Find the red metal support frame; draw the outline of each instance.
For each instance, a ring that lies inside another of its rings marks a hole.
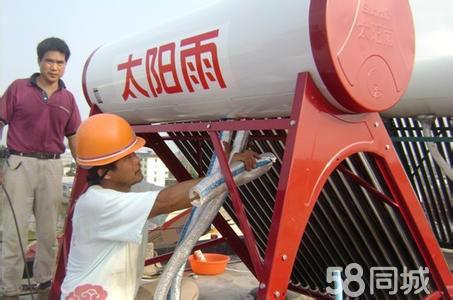
[[[359,184],[371,194],[382,200],[388,204],[389,205],[395,208],[399,208],[398,204],[391,198],[379,191],[373,186],[365,180],[360,177],[356,175],[345,167],[341,165],[337,168],[337,169]]]
[[[298,76],[291,117],[278,119],[207,122],[180,124],[150,125],[137,125],[132,127],[138,134],[142,135],[179,181],[191,178],[186,169],[182,166],[158,132],[183,132],[204,131],[209,133],[232,195],[234,208],[239,218],[247,246],[234,232],[219,214],[213,223],[225,239],[233,249],[256,275],[261,284],[258,293],[258,299],[281,299],[285,297],[295,258],[307,224],[318,197],[326,181],[334,169],[346,158],[358,152],[367,152],[373,154],[391,192],[392,197],[408,227],[425,262],[429,269],[437,290],[433,291],[445,300],[453,297],[453,280],[439,247],[401,165],[387,132],[378,113],[356,114],[345,114],[332,107],[320,93],[306,72]],[[237,190],[226,164],[226,158],[220,146],[220,142],[215,132],[223,130],[267,130],[284,129],[288,131],[267,247],[263,264],[253,241],[253,235],[248,225],[248,221]],[[71,234],[71,215],[74,202],[84,189],[85,183],[84,171],[79,169],[76,178],[66,221],[63,245],[60,250],[57,270],[51,292],[51,299],[59,299],[61,283],[64,277],[66,262]],[[99,112],[94,105],[92,115]]]
[[[145,139],[146,143],[145,146],[152,148],[155,153],[159,157],[169,170],[175,177],[179,181],[183,181],[187,180],[192,179],[191,175],[168,146],[162,138],[157,132],[146,132],[136,131],[137,135],[138,135]]]
[[[450,272],[444,258],[438,242],[432,231],[421,206],[402,166],[397,157],[388,158],[387,156],[377,160],[377,164],[393,196],[400,208],[400,212],[408,228],[411,233],[418,248],[443,299],[453,299],[453,276]],[[390,139],[387,135],[386,148],[389,152],[397,153]],[[402,178],[406,180],[396,180]]]
[[[168,131],[199,131],[201,127],[203,130],[212,126],[212,130],[216,130],[231,127],[235,128],[250,127],[258,129],[263,128],[269,128],[273,126],[282,127],[289,122],[283,119],[276,122],[267,122],[251,120],[246,120],[238,122],[228,122],[228,127],[224,123],[210,122],[192,124],[156,125],[139,125],[133,126],[134,131],[146,140],[146,146],[151,147],[178,181],[183,181],[191,178],[190,174],[184,167],[159,134],[164,129]],[[61,285],[64,279],[72,232],[72,218],[75,202],[86,189],[86,171],[78,167],[65,222],[64,231],[63,242],[58,254],[56,271],[49,295],[49,299],[60,299],[61,290]],[[213,223],[233,250],[250,269],[253,270],[250,256],[244,243],[241,239],[228,224],[226,220],[219,213],[214,219]],[[90,116],[101,112],[97,106],[93,105],[90,114]],[[224,155],[223,149],[218,155]]]
[[[146,146],[150,146],[164,163],[169,170],[179,182],[186,180],[191,179],[191,176],[165,142],[164,138],[154,131],[149,131],[149,127],[143,126],[133,126],[135,131],[146,140]],[[245,247],[244,243],[231,228],[223,217],[219,213],[214,220],[213,223],[233,250],[251,270],[251,261],[249,253]],[[153,126],[153,129],[159,129],[159,128]],[[222,149],[220,153],[224,153]],[[197,150],[201,152],[201,149]]]
[[[237,188],[230,170],[225,153],[224,152],[217,132],[210,131],[209,134],[215,150],[217,154],[222,173],[224,177],[231,196],[234,208],[239,221],[240,228],[244,235],[245,243],[249,252],[254,272],[257,276],[257,278],[261,278],[262,270],[262,266],[261,257],[258,250],[256,241],[252,230],[249,224],[248,219]]]
[[[332,172],[347,157],[359,152],[370,152],[381,162],[381,170],[391,188],[392,194],[401,212],[432,275],[437,288],[444,299],[452,298],[453,279],[439,247],[401,165],[387,132],[378,113],[357,114],[351,115],[340,112],[331,106],[320,93],[307,73],[303,73],[298,76],[291,117],[291,127],[288,132],[270,232],[258,294],[258,299],[281,299],[285,297],[295,258],[307,224],[322,188]]]
[[[281,119],[257,120],[242,120],[234,121],[230,120],[222,121],[212,121],[193,123],[179,123],[175,124],[153,125],[137,125],[133,126],[134,130],[141,133],[150,132],[182,132],[205,131],[209,132],[212,131],[219,131],[230,130],[234,131],[243,130],[255,130],[278,129],[287,129],[289,126],[289,121],[286,117]]]

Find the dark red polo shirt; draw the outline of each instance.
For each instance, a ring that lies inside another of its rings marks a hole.
[[[64,83],[60,80],[59,85],[59,89],[48,98],[46,94],[36,83],[36,79],[39,73],[35,73],[29,79],[19,79],[14,81],[8,88],[4,94],[0,102],[0,120],[9,125],[7,142],[8,148],[18,151],[27,153],[34,152],[61,153],[65,152],[64,137],[74,135],[81,121],[79,111],[74,96],[65,87]]]

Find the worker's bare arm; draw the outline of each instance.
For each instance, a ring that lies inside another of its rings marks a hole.
[[[198,179],[194,179],[182,182],[168,187],[159,192],[155,203],[149,215],[150,218],[162,214],[167,214],[179,210],[191,207],[191,203],[194,199],[189,198],[189,193],[190,189],[198,183],[202,179],[200,178]],[[256,163],[256,158],[259,158],[258,154],[252,151],[245,151],[243,152],[234,154],[232,161],[243,161],[248,171],[254,168]]]
[[[150,218],[162,214],[167,214],[179,210],[191,207],[191,200],[189,197],[189,190],[199,182],[202,179],[200,178],[182,182],[168,187],[160,191],[158,195],[155,203],[149,215]]]

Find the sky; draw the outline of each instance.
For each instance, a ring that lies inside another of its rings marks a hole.
[[[16,79],[29,77],[33,73],[40,70],[37,62],[36,47],[39,42],[48,37],[54,36],[64,39],[71,49],[71,55],[63,79],[67,87],[75,96],[83,119],[89,115],[89,108],[83,95],[81,80],[83,68],[86,60],[97,47],[147,30],[151,23],[160,23],[178,14],[193,10],[214,0],[40,0],[36,1],[28,0],[0,0],[0,94],[4,93],[9,84]]]

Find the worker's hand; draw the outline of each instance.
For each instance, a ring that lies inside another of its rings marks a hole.
[[[242,152],[234,154],[232,159],[231,162],[240,161],[244,162],[245,168],[248,172],[256,167],[256,159],[260,157],[258,153],[255,152],[250,150],[247,150]]]
[[[247,150],[242,152],[234,154],[231,160],[231,164],[232,163],[236,161],[240,161],[244,162],[245,168],[248,172],[256,167],[256,159],[260,157],[258,153],[255,152],[250,150]],[[224,149],[226,157],[229,157],[232,148],[231,144],[227,143],[228,142],[223,142]]]
[[[256,161],[257,154],[251,150],[235,154],[234,160],[248,162],[247,165],[256,165],[257,167],[248,171],[245,170],[243,163],[238,163],[238,162],[231,164],[230,168],[235,184],[239,186],[246,184],[268,171],[276,160],[275,154],[269,153],[264,153],[260,155]],[[199,181],[196,185],[192,186],[189,192],[190,199],[193,206],[200,206],[222,194],[224,192],[228,190],[223,175],[221,171],[217,171]]]

